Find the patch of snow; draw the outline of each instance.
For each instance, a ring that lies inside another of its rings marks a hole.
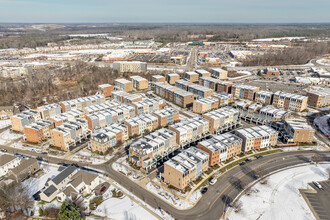
[[[4,128],[10,125],[11,125],[11,121],[9,120],[0,120],[0,129]]]
[[[0,134],[0,138],[4,140],[13,140],[21,138],[24,135],[20,134],[14,133],[8,129],[6,130]]]
[[[316,59],[316,63],[317,63],[321,65],[330,66],[330,59],[326,59],[325,58],[317,60]]]
[[[243,220],[257,219],[261,220],[276,219],[315,219],[315,218],[298,189],[305,189],[312,188],[307,184],[313,181],[319,181],[326,180],[328,176],[325,169],[330,167],[330,164],[320,164],[317,166],[311,165],[293,168],[271,175],[268,179],[267,184],[258,183],[251,189],[252,193],[249,195],[244,195],[239,199],[242,203],[242,209],[238,212],[234,212],[228,213],[228,219]]]
[[[200,199],[202,195],[200,191],[201,190],[198,190],[194,192],[190,195],[189,200],[191,202],[195,203]]]

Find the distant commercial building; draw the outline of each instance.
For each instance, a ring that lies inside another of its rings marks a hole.
[[[113,63],[113,69],[119,71],[117,72],[125,73],[123,72],[139,73],[143,73],[147,71],[147,64],[146,62],[134,61],[119,61]]]
[[[37,110],[40,112],[42,119],[47,120],[49,117],[60,114],[62,111],[61,106],[59,104],[53,103],[55,104],[51,104],[38,107]]]
[[[100,94],[105,96],[106,97],[110,97],[112,92],[114,89],[114,87],[112,85],[108,84],[103,84],[98,86],[98,91]]]
[[[89,138],[91,133],[91,132],[88,128],[88,124],[87,120],[81,119],[77,119],[75,120],[66,122],[59,126],[51,130],[51,144],[54,146],[66,151],[70,150],[70,147],[74,147],[77,143],[81,143],[81,141],[82,141]]]
[[[234,84],[233,82],[227,81],[219,81],[216,86],[216,91],[219,92],[232,93],[232,87]]]
[[[283,108],[286,110],[291,110],[293,111],[300,112],[306,109],[307,108],[307,104],[308,98],[307,96],[291,94],[292,93],[287,93],[279,91],[276,91],[278,92],[274,93],[273,101],[273,105],[278,108]]]
[[[199,81],[199,77],[198,73],[194,72],[186,72],[185,77],[188,81],[194,83]]]
[[[271,105],[273,100],[273,97],[274,93],[269,91],[265,91],[261,90],[261,91],[256,92],[255,97],[255,101],[266,105]]]
[[[282,122],[282,127],[280,127],[280,133],[284,141],[288,143],[311,143],[314,141],[314,137],[315,131],[305,120],[301,119],[288,119],[290,120],[285,120],[283,124]]]
[[[25,126],[24,132],[25,138],[27,142],[36,143],[40,143],[48,138],[50,138],[50,130],[54,128],[54,124],[52,121],[44,120],[40,120],[27,126]]]
[[[199,78],[204,77],[211,77],[211,73],[205,70],[202,69],[194,71],[199,75]]]
[[[160,127],[164,127],[170,124],[175,123],[179,121],[179,111],[172,108],[167,108],[162,110],[156,111],[154,111],[153,114],[154,115],[158,118],[158,126]]]
[[[176,81],[180,79],[180,76],[177,74],[173,74],[175,73],[166,75],[166,80],[169,84],[174,85]]]
[[[92,152],[102,153],[104,154],[111,148],[112,148],[118,144],[118,143],[121,144],[128,139],[128,130],[126,125],[120,124],[115,123],[111,125],[97,131],[91,135],[91,139],[90,144],[91,142],[91,148]]]
[[[146,79],[140,76],[131,76],[130,79],[131,79],[133,83],[133,87],[138,90],[144,90],[149,88],[149,84],[148,86],[149,81]]]
[[[214,90],[203,86],[198,85],[194,84],[196,85],[189,85],[188,88],[188,92],[189,92],[193,93],[195,97],[204,98],[206,98],[212,96],[214,94]]]
[[[193,103],[193,112],[200,114],[201,114],[217,109],[219,106],[219,100],[215,98],[211,97],[207,97],[209,98],[204,98],[196,100]]]
[[[24,131],[24,127],[34,122],[41,120],[41,115],[39,111],[35,110],[27,110],[18,114],[11,116],[10,121],[11,119],[12,130],[14,131],[23,133]]]
[[[278,77],[280,75],[280,71],[277,69],[279,68],[269,67],[265,69],[265,72],[267,76],[276,77]]]
[[[255,93],[259,91],[260,89],[259,87],[244,85],[238,85],[236,84],[231,87],[232,89],[231,93],[234,97],[235,98],[239,98],[243,99],[254,100],[255,94]]]
[[[181,107],[187,107],[192,106],[194,99],[194,94],[191,93],[176,87],[170,85],[166,83],[155,83],[155,94],[156,94],[163,98],[180,106]]]
[[[219,109],[203,114],[203,118],[207,119],[209,122],[209,131],[212,133],[221,133],[235,128],[239,126],[240,125],[239,112],[239,111],[231,107],[224,107]]]
[[[131,92],[133,89],[133,82],[126,79],[120,78],[122,79],[116,79],[115,82],[115,87],[120,90],[123,90],[125,92]]]
[[[220,68],[214,68],[213,70],[212,68],[211,75],[212,77],[217,79],[224,80],[228,79],[228,71],[224,70]]]
[[[248,152],[252,150],[257,150],[266,148],[271,146],[275,146],[277,143],[278,136],[278,132],[276,131],[272,128],[264,125],[265,126],[258,126],[247,128],[246,128],[235,130],[235,134],[241,138],[243,139],[242,152]]]
[[[330,105],[330,90],[329,88],[313,87],[307,93],[308,101],[308,105],[315,107],[325,107]]]
[[[168,126],[170,130],[175,132],[176,134],[176,138],[177,144],[183,146],[193,141],[199,140],[200,139],[208,134],[209,134],[209,121],[203,118],[196,117],[196,118],[187,119],[187,120]]]
[[[228,105],[232,103],[233,102],[233,98],[232,94],[227,94],[229,93],[220,92],[222,93],[215,93],[212,97],[217,99],[219,103],[218,102],[219,106],[218,104],[219,107],[223,107]]]
[[[200,77],[200,81],[199,79],[200,85],[201,85],[205,87],[209,88],[215,91],[216,89],[217,84],[222,81],[218,80],[220,79],[216,79],[211,77]]]
[[[153,75],[152,78],[152,82],[156,83],[159,82],[164,82],[165,84],[165,77],[161,75]]]
[[[190,183],[190,182],[195,180],[205,172],[208,168],[208,155],[204,152],[196,148],[191,147],[172,158],[164,163],[164,183],[175,187],[178,189],[183,189],[187,187]]]
[[[162,160],[166,156],[178,149],[178,145],[176,142],[176,133],[168,129],[162,128],[145,136],[140,138],[136,141],[132,143],[129,149],[129,160],[133,163],[142,168],[142,171],[149,171],[152,167],[156,167],[157,161]]]
[[[135,114],[138,115],[147,114],[163,109],[163,108],[165,105],[165,103],[163,99],[156,97],[158,98],[146,98],[140,101],[132,103],[135,109]]]
[[[72,110],[83,110],[83,108],[94,105],[98,105],[104,103],[105,101],[105,97],[102,95],[92,95],[94,96],[89,96],[75,99],[64,101],[63,100],[60,104],[63,112],[66,112]]]
[[[155,116],[151,114],[144,114],[124,121],[124,125],[126,125],[128,129],[128,133],[129,137],[132,137],[146,134],[151,132],[158,128],[158,118]]]

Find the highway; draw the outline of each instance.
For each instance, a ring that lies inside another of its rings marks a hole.
[[[330,161],[330,151],[323,152],[311,151],[292,151],[290,152],[284,152],[265,156],[260,159],[256,159],[242,166],[237,166],[229,170],[219,177],[215,185],[209,187],[208,192],[204,194],[198,203],[193,207],[187,210],[179,210],[172,206],[155,195],[131,180],[122,174],[112,169],[112,163],[124,154],[123,153],[119,153],[106,163],[98,165],[92,165],[80,162],[76,162],[79,166],[83,166],[92,169],[100,170],[109,175],[110,178],[117,182],[128,190],[133,194],[154,208],[160,208],[168,212],[176,219],[203,219],[207,220],[214,219],[220,219],[226,208],[225,203],[221,197],[226,196],[233,199],[242,191],[241,187],[243,183],[246,185],[256,180],[256,170],[261,168],[267,173],[276,171],[280,169],[309,162],[307,161],[316,153],[322,156],[326,161]],[[72,161],[55,157],[42,155],[37,153],[0,145],[0,148],[4,148],[8,150],[9,153],[22,153],[23,155],[38,156],[44,157],[46,159],[51,163],[73,163]]]

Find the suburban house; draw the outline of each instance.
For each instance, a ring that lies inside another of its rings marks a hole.
[[[4,176],[5,175],[9,172],[9,170],[14,168],[18,166],[20,163],[20,159],[17,157],[16,157],[9,155],[1,155],[0,158],[0,177]]]

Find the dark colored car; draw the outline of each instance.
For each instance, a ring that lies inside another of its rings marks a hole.
[[[252,160],[248,158],[244,161],[246,162],[250,162]]]
[[[201,193],[204,194],[207,192],[208,188],[207,187],[203,187],[201,190]]]
[[[244,161],[242,162],[240,162],[239,165],[241,166],[246,164]]]
[[[2,152],[7,152],[7,150],[5,149],[1,149]]]
[[[256,155],[256,159],[260,159],[264,157],[262,155],[258,155],[257,157]]]
[[[42,152],[41,154],[45,155],[49,154],[47,152]]]

